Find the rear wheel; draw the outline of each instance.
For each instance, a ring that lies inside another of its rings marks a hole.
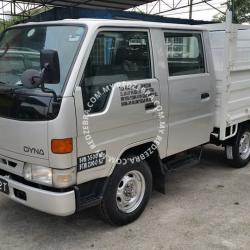
[[[239,168],[244,167],[249,163],[250,159],[250,128],[247,126],[242,126],[239,130],[239,131],[234,140],[230,144],[226,145],[225,149],[226,153],[226,157],[229,164],[236,168]]]
[[[144,210],[150,198],[152,187],[152,176],[151,171],[148,165],[145,161],[132,164],[129,160],[126,165],[118,165],[111,176],[104,195],[103,200],[100,206],[100,210],[101,214],[105,221],[109,222],[111,224],[121,226],[129,223],[137,219],[141,214]]]

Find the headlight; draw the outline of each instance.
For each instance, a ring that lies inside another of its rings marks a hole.
[[[76,183],[76,168],[74,168],[63,170],[52,169],[47,167],[34,165],[30,164],[26,164],[23,171],[23,175],[25,179],[30,181],[48,186],[55,186],[53,187],[61,188],[68,187]]]
[[[47,167],[34,165],[30,164],[25,164],[23,172],[24,178],[30,181],[42,184],[49,186],[52,186],[52,169]]]

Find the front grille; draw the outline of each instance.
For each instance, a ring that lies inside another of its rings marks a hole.
[[[3,165],[9,166],[13,168],[15,168],[17,165],[17,163],[10,160],[4,159],[5,158],[0,158],[0,163],[5,164]]]
[[[23,172],[24,162],[22,162],[17,160],[11,159],[11,158],[0,155],[0,169],[1,169],[14,174],[16,175],[23,176]]]

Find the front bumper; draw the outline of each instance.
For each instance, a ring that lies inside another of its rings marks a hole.
[[[75,213],[76,209],[76,204],[75,191],[70,191],[61,193],[48,191],[37,188],[32,187],[21,183],[6,177],[7,176],[0,176],[0,178],[8,182],[9,188],[9,195],[5,194],[4,195],[17,202],[22,204],[40,211],[55,215],[62,216],[67,216]],[[17,194],[17,190],[25,193],[26,199],[19,198]]]

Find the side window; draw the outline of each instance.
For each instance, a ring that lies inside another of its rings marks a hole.
[[[94,44],[86,66],[82,83],[83,101],[85,109],[89,109],[87,105],[90,99],[99,92],[103,94],[99,98],[91,109],[91,112],[99,112],[103,110],[107,102],[109,93],[103,93],[103,90],[106,86],[117,82],[133,80],[138,80],[152,78],[151,64],[148,32],[120,31],[105,31],[99,33]]]
[[[165,33],[165,42],[167,51],[168,59],[169,75],[172,76],[195,74],[205,73],[205,61],[203,48],[202,43],[201,35],[194,33]]]

